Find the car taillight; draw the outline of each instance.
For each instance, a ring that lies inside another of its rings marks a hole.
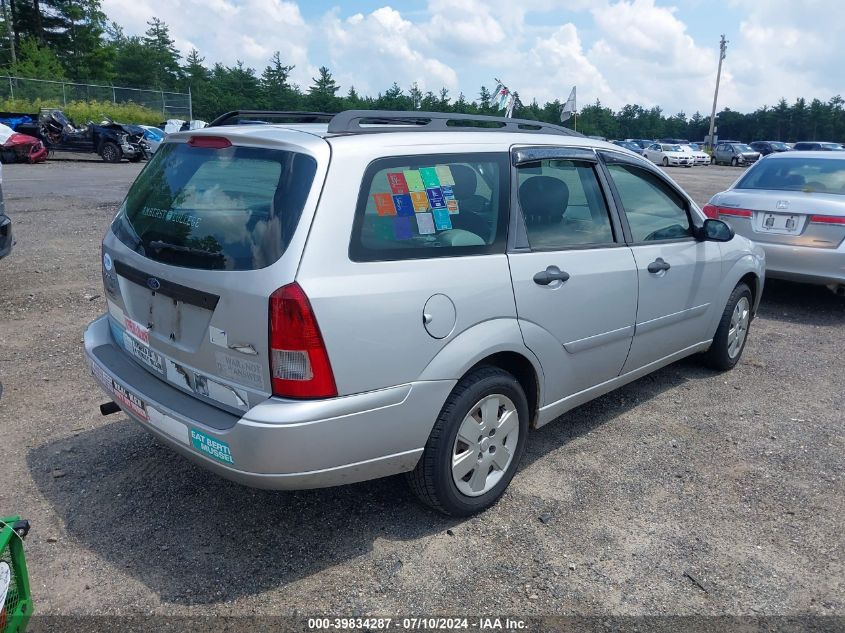
[[[845,216],[831,216],[817,215],[813,215],[809,218],[811,223],[829,224],[840,224],[845,225]]]
[[[295,282],[277,290],[271,295],[269,303],[269,334],[270,364],[273,395],[292,398],[330,398],[338,394],[326,348],[310,303],[302,288]]]
[[[230,140],[224,137],[210,136],[194,136],[189,139],[187,144],[191,147],[213,149],[224,149],[232,146],[232,144]]]
[[[702,210],[708,218],[718,219],[720,215],[724,215],[738,217],[745,217],[750,218],[753,214],[752,210],[728,207],[723,207],[707,204]]]

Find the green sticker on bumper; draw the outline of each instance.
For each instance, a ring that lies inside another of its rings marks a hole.
[[[191,428],[191,439],[193,448],[203,454],[211,458],[226,464],[234,465],[234,461],[228,444],[202,432]]]

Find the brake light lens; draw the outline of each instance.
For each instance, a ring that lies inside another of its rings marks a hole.
[[[739,217],[751,218],[753,214],[751,210],[729,207],[723,207],[707,204],[702,210],[707,217],[713,219],[718,219],[720,215]]]
[[[210,136],[194,136],[189,139],[187,144],[192,147],[198,148],[217,149],[223,149],[231,147],[232,143],[226,137]]]
[[[845,216],[834,216],[814,215],[810,217],[810,223],[828,224],[845,225]]]
[[[292,283],[277,290],[271,295],[269,305],[269,329],[270,365],[273,395],[290,398],[327,398],[337,396],[337,390],[326,348],[309,300],[298,283]]]

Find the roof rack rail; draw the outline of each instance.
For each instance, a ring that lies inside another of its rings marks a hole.
[[[276,119],[292,119],[297,123],[329,122],[335,115],[331,113],[294,111],[275,111],[253,110],[236,110],[225,113],[214,119],[207,127],[214,127],[228,125],[235,125],[240,123],[243,118],[250,118],[257,119],[261,117]]]
[[[437,112],[407,111],[349,110],[333,115],[328,126],[327,134],[356,134],[398,132],[475,132],[541,133],[582,137],[582,134],[561,126],[540,121],[491,116]]]

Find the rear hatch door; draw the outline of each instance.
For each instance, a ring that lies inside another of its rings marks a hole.
[[[133,360],[160,379],[207,402],[235,412],[244,411],[271,395],[268,353],[268,303],[271,293],[294,279],[329,160],[329,146],[321,138],[304,133],[261,126],[212,129],[175,135],[162,145],[131,188],[103,243],[103,273],[113,338]]]

